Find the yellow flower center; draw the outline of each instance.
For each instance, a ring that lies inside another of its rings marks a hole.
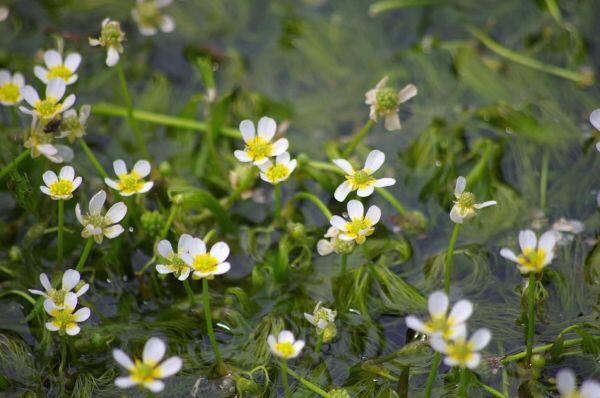
[[[64,179],[60,179],[52,183],[49,187],[50,192],[52,196],[61,197],[68,196],[72,194],[73,190],[73,181]]]
[[[20,101],[21,97],[20,90],[19,86],[14,83],[10,82],[0,86],[0,101],[8,103],[16,103]]]
[[[444,339],[450,338],[451,327],[453,323],[451,320],[444,315],[438,315],[440,316],[435,316],[431,318],[431,320],[425,323],[425,327],[428,333],[431,334],[437,332],[442,333]]]
[[[156,363],[146,363],[136,359],[133,369],[130,370],[130,376],[132,380],[138,383],[152,382],[153,381],[161,376],[160,368],[156,367]]]
[[[248,141],[246,144],[245,150],[249,156],[253,160],[259,160],[271,156],[273,149],[273,145],[268,141],[259,136],[255,136],[255,137]]]
[[[62,105],[58,102],[58,98],[54,97],[48,97],[45,99],[36,101],[34,107],[36,111],[40,118],[45,119],[50,119],[60,112]]]
[[[467,209],[472,208],[474,207],[475,203],[475,195],[470,192],[463,192],[458,199],[457,203],[459,207]]]
[[[518,256],[517,260],[522,266],[528,270],[536,273],[541,272],[544,266],[544,262],[546,258],[546,252],[542,249],[526,248],[522,255]]]
[[[62,330],[70,328],[76,325],[75,316],[73,313],[74,308],[66,307],[63,309],[56,309],[52,310],[50,314],[54,319],[52,320],[52,324],[58,328]]]
[[[371,176],[368,170],[364,169],[364,170],[355,171],[352,175],[346,175],[347,181],[351,184],[352,190],[363,189],[373,185],[376,179]]]
[[[290,173],[288,167],[283,164],[275,164],[268,169],[265,174],[268,180],[273,183],[276,183],[285,179],[289,176]]]
[[[66,295],[66,291],[62,289],[58,290],[54,289],[51,289],[48,293],[48,295],[55,305],[60,307],[64,305],[64,299]]]
[[[354,219],[346,223],[346,232],[350,237],[354,238],[357,243],[361,244],[365,241],[366,237],[370,235],[374,232],[374,228],[371,227],[371,221],[365,217],[361,218]]]
[[[119,190],[126,194],[131,194],[139,192],[143,187],[145,183],[136,171],[132,171],[129,173],[125,173],[118,176],[119,180]]]
[[[459,341],[461,340],[449,343],[447,356],[456,361],[460,367],[466,367],[466,364],[473,358],[474,354],[473,344],[468,341]]]
[[[201,254],[194,257],[194,260],[192,266],[195,270],[205,274],[211,273],[216,271],[218,263],[217,259],[208,253],[204,253],[206,254]]]
[[[294,345],[290,342],[277,342],[275,346],[276,351],[280,353],[283,358],[287,358],[291,357],[294,353],[295,352],[293,346]]]
[[[63,64],[61,64],[49,68],[48,70],[47,79],[50,80],[54,78],[60,78],[66,81],[73,75],[73,72],[67,67]]]

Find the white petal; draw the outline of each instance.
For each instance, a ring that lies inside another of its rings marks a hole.
[[[47,322],[45,325],[48,330],[53,331],[58,331],[59,329],[59,327],[58,327],[51,322]]]
[[[74,153],[72,149],[65,145],[63,145],[58,144],[54,146],[56,153],[57,163],[63,163],[63,162],[67,163],[72,161],[74,157]]]
[[[65,92],[66,88],[66,84],[63,79],[58,78],[54,78],[49,81],[46,87],[46,97],[52,97],[56,98],[60,100],[63,96]]]
[[[72,336],[76,335],[80,332],[80,328],[78,325],[74,324],[73,324],[69,326],[68,326],[65,331],[66,331],[66,334]]]
[[[399,103],[402,103],[407,101],[417,95],[418,91],[416,86],[412,84],[410,84],[406,86],[398,93]]]
[[[287,166],[289,169],[290,158],[291,158],[289,153],[288,152],[284,152],[276,157],[276,163],[279,164],[283,164]]]
[[[80,175],[73,180],[73,191],[74,191],[81,185],[82,181],[82,177]]]
[[[127,174],[127,167],[125,163],[122,159],[118,159],[113,162],[113,168],[115,172],[116,175],[119,176],[123,174]]]
[[[556,383],[558,391],[564,396],[570,394],[576,390],[576,381],[574,373],[569,369],[561,369],[556,376]]]
[[[437,335],[433,335],[429,342],[431,346],[434,350],[442,353],[446,353],[448,348],[448,347],[445,341]]]
[[[72,308],[72,309],[76,308],[78,300],[77,295],[74,293],[70,292],[65,295],[64,302],[64,307],[67,308]]]
[[[305,342],[302,340],[298,340],[293,343],[294,354],[290,357],[292,358],[297,357],[300,353],[301,351],[304,347],[305,346]]]
[[[459,197],[464,191],[466,187],[466,180],[463,176],[459,176],[457,179],[455,186],[455,190],[454,193],[456,197]]]
[[[107,51],[106,64],[107,66],[112,67],[116,65],[118,63],[119,59],[119,54],[118,52],[113,46],[109,47]]]
[[[109,187],[114,189],[118,191],[119,189],[119,184],[117,181],[107,178],[104,179],[105,184],[109,186]]]
[[[182,269],[178,278],[178,280],[182,281],[187,279],[191,271],[192,270],[188,267],[186,267]]]
[[[106,192],[103,190],[101,190],[95,194],[91,199],[89,203],[89,211],[91,215],[99,215],[101,211],[106,200]]]
[[[44,299],[43,305],[45,310],[49,315],[54,309],[58,308],[57,307],[51,299],[47,299],[45,301]]]
[[[145,193],[149,191],[153,186],[154,182],[150,181],[148,182],[146,182],[138,192],[139,193]]]
[[[385,187],[394,185],[396,182],[396,180],[392,178],[383,178],[376,180],[376,182],[374,184],[375,187]]]
[[[440,291],[436,291],[429,296],[428,303],[428,308],[429,312],[432,317],[446,315],[448,309],[449,301],[447,296],[444,292]]]
[[[157,393],[163,390],[164,388],[164,383],[161,381],[156,380],[154,381],[146,382],[142,385],[146,388],[155,393]]]
[[[506,259],[513,262],[518,263],[518,259],[514,252],[511,250],[507,248],[503,248],[500,252],[500,255]]]
[[[106,221],[110,224],[115,224],[121,221],[125,216],[127,212],[127,205],[123,202],[118,202],[111,206],[107,212],[105,216]]]
[[[588,380],[583,382],[581,386],[580,391],[581,398],[600,398],[600,383],[597,382],[593,380]]]
[[[374,150],[369,153],[365,162],[364,168],[369,174],[373,173],[379,169],[383,164],[385,160],[385,155],[382,151],[378,150]]]
[[[134,381],[129,377],[119,377],[115,379],[115,385],[120,388],[124,389],[129,388],[137,384],[138,383]]]
[[[369,186],[367,187],[358,189],[357,191],[357,195],[360,197],[367,197],[371,195],[374,191],[374,186]]]
[[[61,110],[64,111],[65,111],[72,107],[75,102],[76,98],[77,97],[73,94],[71,94],[65,98],[62,104],[62,106]]]
[[[160,24],[160,28],[164,33],[168,33],[172,32],[175,28],[175,23],[172,17],[164,15]]]
[[[468,341],[473,344],[473,349],[477,351],[481,350],[488,344],[491,339],[491,332],[487,329],[481,328],[474,333]]]
[[[400,119],[398,113],[394,112],[392,113],[388,113],[385,117],[384,121],[384,125],[385,129],[389,131],[393,131],[400,130],[401,128],[401,124]]]
[[[182,358],[175,356],[169,358],[162,363],[158,368],[160,372],[160,378],[165,378],[173,375],[177,373],[181,369],[182,365]]]
[[[269,335],[267,339],[267,342],[272,352],[276,352],[275,347],[277,343],[275,336],[271,335]]]
[[[289,144],[288,140],[284,138],[282,138],[274,142],[272,150],[274,150],[273,151],[271,155],[274,156],[280,155],[288,150]]]
[[[79,288],[76,292],[77,297],[80,297],[88,291],[90,287],[90,285],[86,283],[87,284],[85,284]]]
[[[64,64],[71,72],[75,72],[79,66],[81,62],[81,55],[77,53],[70,53],[66,58],[64,62]]]
[[[523,253],[529,250],[535,249],[537,245],[537,238],[535,234],[532,230],[524,230],[519,232],[519,244]]]
[[[86,307],[84,307],[77,310],[74,314],[76,323],[77,322],[82,322],[86,320],[90,317],[91,313],[90,309]]]
[[[352,166],[347,160],[343,159],[335,159],[334,158],[333,163],[339,167],[347,174],[351,174],[355,171],[354,170]]]
[[[52,197],[53,196],[50,190],[45,186],[40,186],[40,190],[45,194]]]
[[[590,123],[598,130],[600,130],[600,109],[595,109],[590,115],[589,120],[590,118]]]
[[[47,67],[51,67],[61,65],[62,63],[62,57],[60,53],[58,51],[54,50],[49,50],[44,53],[44,61]]]
[[[64,271],[64,273],[62,279],[62,289],[66,291],[70,291],[78,284],[80,279],[80,275],[78,271],[71,269]]]
[[[1,69],[0,72],[0,85],[3,85],[11,81],[11,75],[9,71],[5,69]]]
[[[189,250],[190,244],[194,243],[193,242],[193,238],[191,235],[187,234],[182,234],[179,239],[178,244],[178,254],[183,254],[188,252]]]
[[[497,202],[494,200],[490,200],[492,201],[488,201],[476,204],[473,206],[477,209],[480,209],[492,206],[497,205]]]
[[[327,240],[322,239],[317,242],[317,251],[319,255],[324,256],[331,254],[333,251],[333,247],[331,243]]]
[[[120,225],[118,224],[103,229],[104,235],[105,236],[110,239],[114,239],[120,235],[124,232],[124,228]]]
[[[379,207],[374,205],[369,208],[365,217],[366,218],[370,221],[371,225],[377,224],[379,222],[381,215],[381,211]]]
[[[20,88],[20,92],[25,101],[32,106],[35,106],[36,102],[40,100],[39,96],[36,90],[31,86],[27,85],[27,86]]]
[[[198,238],[194,238],[191,243],[189,249],[190,255],[195,256],[206,253],[206,245],[202,240]]]
[[[335,199],[340,202],[343,202],[351,191],[352,189],[350,182],[346,181],[343,182],[343,183],[338,186],[334,194]]]
[[[23,74],[16,72],[12,77],[12,82],[18,86],[19,88],[25,85],[25,80]]]
[[[53,183],[59,180],[58,179],[57,175],[54,172],[49,170],[43,173],[42,178],[44,182],[48,187]]]
[[[48,277],[45,273],[41,273],[39,278],[40,282],[46,291],[50,291],[52,288],[52,286]]]
[[[170,269],[167,265],[161,264],[157,264],[155,268],[159,274],[168,274],[172,272],[173,272],[171,268]]]
[[[244,120],[240,123],[239,128],[244,142],[247,142],[251,140],[255,137],[255,130],[254,123],[250,120]]]
[[[461,215],[457,205],[454,205],[451,210],[449,215],[451,220],[455,223],[460,224],[464,223],[463,222],[463,219]]]
[[[424,333],[426,329],[425,326],[422,321],[417,318],[414,316],[407,316],[405,319],[406,326],[416,331],[422,332]]]
[[[364,212],[364,207],[362,203],[360,201],[356,200],[350,200],[348,203],[347,208],[349,217],[353,220],[355,219],[359,219],[363,218]]]
[[[558,233],[554,230],[550,230],[542,234],[539,241],[538,245],[538,249],[542,249],[548,255],[553,253],[555,245],[557,241],[558,237]]]
[[[291,331],[287,330],[282,330],[279,334],[277,340],[279,342],[288,342],[293,343],[295,339],[293,334]]]
[[[145,160],[139,160],[139,161],[135,163],[133,170],[142,178],[143,178],[150,174],[151,170],[151,166],[149,162]]]
[[[62,167],[59,173],[59,178],[62,179],[66,180],[73,181],[75,174],[73,167],[69,166],[66,166]]]
[[[147,364],[157,364],[164,356],[166,350],[166,346],[164,342],[160,339],[155,337],[151,337],[146,343],[144,347],[143,354],[143,362]]]
[[[240,150],[235,150],[234,153],[234,155],[239,161],[244,162],[248,162],[252,161],[252,159],[247,153],[247,152]]]
[[[46,293],[39,290],[33,289],[28,289],[28,291],[32,294],[36,295],[40,295],[46,297]]]
[[[468,300],[464,299],[455,303],[451,310],[449,314],[449,319],[450,317],[455,324],[460,323],[464,323],[471,315],[473,311],[473,304]]]
[[[258,136],[268,141],[272,141],[271,140],[275,134],[276,130],[276,123],[274,119],[267,117],[263,117],[258,121],[257,132]]]
[[[218,263],[216,270],[212,273],[215,275],[221,275],[227,273],[231,268],[231,267],[230,263],[226,262],[223,263],[219,264]]]
[[[335,215],[331,218],[330,223],[331,225],[341,231],[345,231],[346,229],[346,222],[342,217]]]
[[[157,248],[157,250],[160,255],[165,258],[169,258],[173,253],[174,255],[173,249],[171,243],[167,240],[162,240],[158,243]]]
[[[47,84],[48,82],[47,76],[48,72],[47,69],[44,68],[40,66],[35,66],[34,69],[34,75],[44,83]]]
[[[479,364],[481,360],[481,354],[477,353],[474,353],[469,359],[466,363],[466,366],[470,369],[475,369]]]
[[[228,245],[224,242],[216,242],[212,247],[210,251],[210,254],[220,263],[226,260],[229,255],[230,251],[230,249]]]

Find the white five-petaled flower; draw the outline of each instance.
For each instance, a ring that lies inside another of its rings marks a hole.
[[[327,239],[322,239],[317,242],[317,250],[320,256],[327,256],[333,252],[338,253],[349,253],[353,250],[354,246],[354,241],[347,241],[339,239],[340,232],[336,227],[330,226],[324,236]]]
[[[267,162],[268,158],[273,156],[277,156],[287,151],[289,144],[287,139],[281,138],[272,143],[272,140],[276,132],[277,126],[274,119],[267,117],[262,117],[259,121],[257,127],[257,134],[255,131],[255,127],[252,121],[248,120],[242,121],[239,126],[245,145],[245,150],[236,150],[234,153],[235,157],[242,162],[251,162],[258,166]]]
[[[33,109],[29,109],[23,106],[18,108],[23,112],[32,115],[46,122],[52,119],[56,116],[72,107],[76,98],[74,94],[68,95],[61,104],[60,102],[64,95],[66,90],[66,84],[64,80],[59,78],[54,78],[48,82],[45,92],[45,98],[41,99],[35,89],[31,86],[27,85],[21,89],[21,94],[25,100]]]
[[[22,101],[22,97],[21,90],[25,83],[24,77],[21,73],[17,72],[11,75],[11,74],[8,70],[2,69],[0,72],[0,104],[7,106],[16,105]]]
[[[81,106],[78,113],[75,109],[70,109],[64,112],[59,129],[59,134],[56,138],[62,138],[66,137],[72,143],[76,139],[84,136],[88,117],[89,117],[91,110],[91,106],[86,104]]]
[[[64,305],[59,307],[51,300],[46,300],[44,303],[44,307],[46,311],[53,319],[46,323],[46,328],[51,331],[57,331],[61,334],[65,333],[72,336],[77,335],[80,331],[80,327],[76,324],[86,320],[89,318],[91,313],[89,308],[83,307],[76,311],[74,310],[77,306],[78,298],[75,293],[69,292],[64,296]]]
[[[101,46],[107,49],[107,53],[106,62],[107,66],[112,67],[118,63],[120,56],[119,54],[123,52],[123,47],[121,43],[125,40],[125,33],[121,30],[120,23],[107,18],[102,21],[102,27],[100,37],[96,39],[92,38],[89,38],[89,44],[92,46]]]
[[[187,234],[184,234],[180,236],[178,243],[177,252],[174,252],[172,245],[168,240],[161,240],[158,244],[157,249],[160,255],[165,260],[156,265],[156,269],[159,273],[164,274],[173,273],[178,279],[182,281],[187,279],[191,271],[189,264],[193,263],[189,250],[193,243],[193,237]]]
[[[182,366],[182,359],[177,356],[170,357],[161,363],[166,351],[166,345],[160,338],[152,337],[145,344],[141,360],[137,359],[134,362],[125,352],[120,349],[113,350],[113,356],[115,360],[129,372],[129,376],[119,377],[115,380],[115,384],[120,388],[129,388],[136,385],[139,385],[155,393],[162,391],[164,388],[164,382],[160,380],[171,376],[179,372]]]
[[[277,356],[285,360],[294,358],[298,356],[306,343],[302,340],[296,340],[292,332],[287,330],[282,330],[277,337],[277,338],[273,335],[269,335],[267,341],[272,353]]]
[[[330,222],[331,225],[340,231],[339,239],[349,241],[353,240],[358,244],[362,244],[366,239],[366,237],[374,233],[374,226],[379,220],[381,216],[381,212],[380,208],[374,205],[370,207],[365,216],[363,204],[357,200],[350,200],[347,205],[348,215],[351,221],[347,221],[343,218],[337,215],[333,216]]]
[[[511,250],[507,248],[503,248],[500,252],[501,256],[516,263],[519,270],[522,274],[527,274],[531,272],[538,273],[542,271],[552,260],[554,256],[554,248],[557,242],[558,234],[556,231],[550,230],[542,234],[538,242],[536,235],[532,230],[524,230],[519,232],[519,243],[522,253],[518,256]]]
[[[375,87],[367,92],[365,96],[366,98],[365,103],[370,106],[370,118],[376,122],[380,118],[384,118],[384,126],[389,131],[397,130],[401,129],[401,123],[398,115],[399,105],[407,101],[417,95],[417,88],[411,83],[398,92],[391,88],[387,87],[388,78],[386,75]]]
[[[62,277],[62,284],[60,289],[55,289],[53,288],[47,275],[42,273],[39,278],[40,282],[45,290],[43,291],[32,289],[28,290],[33,294],[44,296],[46,300],[52,302],[56,308],[60,309],[64,307],[66,295],[76,288],[80,283],[80,272],[70,269],[65,271]],[[74,292],[77,298],[89,290],[89,284],[83,284]]]
[[[123,196],[130,196],[134,194],[138,194],[147,192],[154,186],[152,181],[147,182],[143,179],[150,174],[151,168],[150,163],[145,160],[140,160],[136,162],[131,172],[127,173],[127,167],[124,161],[120,159],[113,162],[113,166],[115,173],[118,178],[118,181],[107,178],[105,178],[105,183],[110,187],[118,191]]]
[[[48,84],[50,80],[56,78],[61,79],[68,85],[75,83],[79,77],[76,73],[82,59],[80,53],[70,53],[64,60],[61,54],[55,50],[49,50],[44,53],[44,61],[46,68],[39,66],[34,66],[34,73],[43,83]]]
[[[274,185],[286,180],[296,168],[297,164],[296,159],[290,160],[290,155],[288,152],[284,152],[276,157],[274,163],[268,160],[258,166],[261,171],[260,174],[261,179]]]
[[[213,279],[215,275],[220,275],[229,271],[231,267],[230,263],[225,261],[229,255],[230,251],[229,246],[224,242],[218,242],[213,245],[208,253],[206,245],[200,238],[193,238],[188,244],[189,255],[183,258],[192,269],[194,279],[200,279],[202,278]]]
[[[124,202],[119,202],[112,205],[105,215],[102,215],[102,211],[106,198],[106,192],[101,190],[92,197],[89,203],[89,214],[82,214],[81,209],[78,203],[75,209],[77,219],[84,227],[80,235],[85,238],[93,237],[97,243],[101,243],[104,236],[110,239],[115,238],[125,231],[119,223],[125,216],[127,212],[127,207]]]
[[[49,170],[45,172],[42,177],[45,184],[45,186],[40,186],[40,190],[47,195],[48,195],[54,200],[66,200],[73,197],[73,193],[80,185],[82,181],[82,176],[75,177],[75,172],[72,166],[65,166],[61,168],[58,177],[54,171]]]
[[[452,340],[445,340],[438,334],[432,335],[430,342],[431,346],[437,351],[446,355],[444,363],[449,366],[457,366],[461,368],[466,368],[473,369],[477,367],[481,360],[481,355],[479,352],[488,344],[491,339],[491,332],[487,329],[483,328],[479,329],[467,340],[466,328],[457,336]]]
[[[428,308],[430,315],[430,319],[424,322],[413,316],[407,316],[405,321],[408,327],[412,329],[426,334],[430,336],[438,333],[444,340],[453,339],[464,334],[466,327],[465,323],[472,313],[473,309],[472,303],[467,300],[461,300],[455,303],[450,312],[448,314],[449,304],[449,300],[447,295],[441,291],[436,291],[429,296],[428,303]]]
[[[464,220],[466,220],[475,216],[477,210],[498,204],[494,200],[481,203],[476,203],[474,194],[470,192],[465,192],[466,184],[466,179],[460,175],[456,182],[454,194],[456,199],[450,213],[450,218],[454,223],[462,224]]]
[[[371,195],[376,187],[384,187],[393,185],[396,181],[392,178],[387,178],[377,179],[372,176],[383,164],[385,160],[385,154],[381,151],[377,150],[373,150],[368,155],[363,168],[359,170],[355,170],[347,160],[341,159],[336,159],[332,161],[346,173],[346,181],[339,185],[334,194],[335,199],[342,203],[345,200],[349,193],[356,190],[359,197],[367,197]]]
[[[560,393],[562,398],[600,398],[600,383],[593,380],[587,380],[583,382],[580,389],[577,388],[575,375],[571,369],[561,369],[556,376],[556,383],[557,389]]]
[[[134,20],[138,25],[139,30],[142,35],[149,36],[155,35],[159,29],[163,32],[166,33],[172,32],[175,28],[175,23],[172,17],[162,14],[161,9],[172,3],[172,0],[137,0],[136,7],[132,11],[132,16]]]

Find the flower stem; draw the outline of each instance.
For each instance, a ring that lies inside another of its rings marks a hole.
[[[0,180],[14,168],[20,164],[27,156],[29,153],[29,149],[26,149],[18,155],[15,159],[5,166],[0,170]]]
[[[450,290],[451,277],[452,263],[452,258],[457,237],[459,232],[460,224],[456,223],[454,227],[446,254],[445,258],[444,267],[444,290],[446,294],[449,294]]]
[[[146,159],[150,159],[149,155],[141,130],[140,130],[136,120],[133,116],[133,106],[125,76],[122,66],[122,62],[118,62],[117,67],[118,77],[120,82],[123,99],[125,103],[127,110],[127,116],[129,120],[130,125],[135,135],[136,140],[140,150],[141,150],[142,154]]]
[[[275,210],[274,208],[275,214],[275,219],[277,224],[281,224],[281,188],[280,184],[276,184],[274,185],[275,193]]]
[[[345,253],[341,254],[341,273],[342,275],[346,273],[347,267],[347,255],[348,254]]]
[[[466,398],[467,396],[468,376],[468,369],[466,368],[462,368],[464,369],[460,369],[460,379],[459,386],[458,397],[462,398]]]
[[[67,352],[66,337],[61,335],[60,340],[60,344],[61,360],[59,366],[60,389],[60,393],[59,396],[62,396],[64,392],[66,384],[66,378],[64,374],[64,370],[66,365],[67,357]]]
[[[285,368],[286,372],[299,381],[307,388],[313,392],[323,397],[327,398],[331,395],[316,385],[302,377],[296,372],[286,367]]]
[[[310,201],[314,203],[319,209],[328,221],[334,216],[332,214],[326,206],[319,198],[312,194],[305,192],[299,192],[293,196],[292,200],[298,200],[305,199]]]
[[[91,162],[99,173],[103,178],[107,178],[109,176],[108,175],[91,150],[85,141],[81,136],[78,140],[80,144],[80,145],[88,157]]]
[[[63,256],[63,247],[64,213],[64,200],[58,200],[58,231],[57,254],[57,263],[58,265],[62,264]]]
[[[285,393],[286,398],[291,398],[292,394],[288,383],[287,375],[288,371],[287,367],[287,363],[285,359],[282,359],[281,362],[282,377],[282,381]]]
[[[167,221],[163,227],[162,231],[161,232],[161,239],[164,239],[167,235],[171,226],[172,223],[176,215],[179,206],[176,204],[172,204]]]
[[[212,320],[210,305],[210,301],[208,289],[208,281],[206,278],[202,278],[203,290],[203,300],[205,316],[206,323],[207,327],[207,331],[209,335],[209,339],[213,349],[219,370],[222,366],[222,361],[215,336],[213,327]]]
[[[321,332],[317,334],[317,344],[316,342],[315,352],[318,354],[320,354],[321,349],[323,342],[324,336],[324,332]]]
[[[367,134],[371,128],[374,124],[374,121],[371,119],[369,119],[362,128],[353,138],[344,151],[342,156],[345,157],[349,156],[360,143]]]
[[[521,359],[526,357],[527,353],[525,350],[521,352],[517,353],[506,356],[500,362],[503,366],[511,362],[517,361]],[[574,339],[564,340],[563,344],[563,348],[567,348],[575,346],[580,344],[583,342],[583,338],[576,338]],[[532,353],[543,353],[550,349],[554,346],[554,342],[547,344],[541,345],[532,349]],[[600,342],[600,336],[591,336],[594,341]]]
[[[533,347],[534,334],[535,312],[535,295],[536,275],[532,271],[529,275],[528,288],[528,309],[527,322],[528,320],[527,329],[526,354],[525,359],[527,364],[529,364],[531,359]]]
[[[185,279],[183,282],[184,287],[187,293],[190,303],[189,302],[190,308],[190,309],[194,307],[195,302],[195,298],[194,293],[191,287],[188,279]]]
[[[441,353],[436,352],[433,358],[432,363],[429,374],[427,380],[424,395],[425,398],[431,398],[431,391],[437,374],[437,370],[439,365],[441,361]]]
[[[541,170],[540,177],[540,207],[543,211],[546,207],[547,189],[549,158],[549,152],[546,148],[543,153]]]
[[[76,271],[81,272],[84,266],[93,245],[93,238],[91,237],[87,239],[87,240],[81,256],[78,262],[76,267]]]

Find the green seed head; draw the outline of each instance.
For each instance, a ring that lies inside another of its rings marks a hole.
[[[376,95],[376,99],[377,107],[380,111],[384,112],[389,111],[395,111],[399,104],[398,94],[394,89],[390,88],[382,88],[377,91]]]
[[[350,396],[348,392],[346,390],[342,389],[333,389],[335,390],[331,390],[329,393],[330,398],[350,398]]]
[[[458,205],[463,208],[472,208],[475,204],[475,195],[470,192],[463,192],[458,200]]]
[[[141,225],[144,231],[149,235],[153,237],[158,237],[160,234],[165,220],[163,216],[160,212],[156,211],[150,211],[142,214],[141,219]]]
[[[124,32],[121,30],[120,23],[116,21],[110,21],[102,27],[100,39],[99,40],[103,46],[107,47],[110,46],[118,46],[124,40],[125,36]]]

